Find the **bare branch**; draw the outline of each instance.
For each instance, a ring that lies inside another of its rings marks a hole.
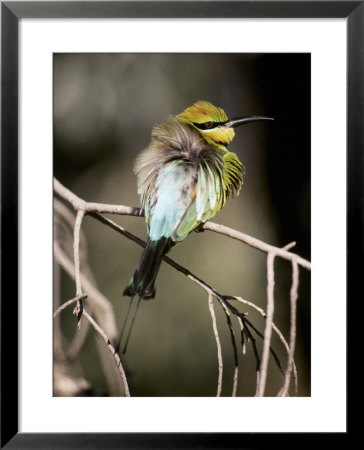
[[[239,325],[241,333],[241,346],[243,355],[247,354],[246,353],[246,347],[244,333],[244,324],[241,317],[237,317],[237,318]]]
[[[267,260],[267,314],[264,333],[264,340],[262,356],[261,369],[261,374],[257,392],[257,396],[263,396],[264,394],[267,375],[269,356],[270,351],[271,335],[273,318],[274,308],[274,261],[275,255],[272,253],[268,253]]]
[[[266,314],[263,309],[262,309],[253,303],[240,297],[234,296],[236,297],[230,297],[228,298],[234,299],[254,309],[262,315],[262,317],[266,318]],[[272,321],[272,327],[278,336],[280,340],[284,346],[288,356],[290,351],[289,346],[283,335],[276,325]],[[295,385],[295,390],[297,396],[298,383],[298,379],[297,370],[293,359],[292,363],[293,369],[293,374]]]
[[[278,357],[276,353],[274,351],[271,345],[270,347],[270,351],[282,376],[282,377],[284,381],[284,373]],[[258,336],[264,340],[264,335],[254,326],[252,322],[251,322],[245,317],[243,321],[245,325],[249,325],[252,329]]]
[[[259,354],[257,349],[256,342],[254,337],[250,331],[246,322],[247,321],[243,321],[244,325],[244,326],[241,330],[242,334],[246,336],[247,340],[251,342],[253,349],[254,354],[256,361],[256,394],[254,395],[257,395],[258,385],[259,387],[260,373],[260,366],[261,366]]]
[[[77,301],[77,305],[74,310],[74,314],[76,314],[78,318],[77,326],[80,327],[81,322],[80,321],[82,315],[83,309],[83,305],[81,297],[82,295],[82,288],[80,274],[80,260],[79,251],[80,233],[84,212],[82,209],[78,209],[74,229],[73,249],[74,253],[75,282],[76,284],[76,296],[81,298]]]
[[[222,225],[212,222],[206,222],[202,227],[203,229],[216,232],[238,240],[245,243],[250,246],[267,253],[269,252],[288,260],[291,261],[295,259],[299,265],[309,270],[311,269],[311,263],[303,258],[293,253],[288,252],[286,248],[280,248],[267,244],[264,242],[243,233]],[[69,202],[73,206],[75,210],[83,209],[87,213],[106,213],[137,216],[142,217],[144,214],[143,209],[135,207],[130,207],[122,205],[115,205],[87,202],[77,196],[65,187],[56,179],[54,179],[54,189],[57,194]],[[291,244],[289,244],[290,249]]]
[[[65,309],[72,304],[77,301],[79,301],[87,298],[87,294],[83,294],[79,296],[77,296],[75,297],[62,304],[56,311],[54,311],[53,317],[55,318],[61,311]]]
[[[287,250],[287,251],[294,247],[295,245],[296,247],[296,243],[294,240],[293,242],[289,243],[283,247],[282,248],[283,250]]]
[[[102,203],[87,202],[76,195],[65,187],[55,178],[54,181],[54,190],[58,195],[66,200],[72,205],[75,210],[81,210],[87,213],[94,212],[116,214],[121,215],[144,216],[143,208],[132,207],[121,205],[104,204]]]
[[[223,365],[221,345],[218,333],[216,318],[216,317],[213,304],[213,297],[211,293],[209,293],[208,298],[209,309],[210,311],[215,339],[216,340],[218,360],[218,374],[217,395],[215,396],[220,397],[221,395],[222,387]]]
[[[238,376],[239,372],[238,365],[238,355],[236,342],[233,329],[230,313],[225,303],[226,302],[222,302],[218,297],[218,300],[221,305],[222,306],[225,313],[230,333],[234,355],[234,362],[235,364],[233,378],[233,383],[232,396],[235,397],[236,395],[238,383]],[[237,318],[240,319],[240,317]]]
[[[288,252],[287,249],[275,247],[266,243],[241,232],[235,230],[223,225],[212,222],[207,222],[203,225],[203,229],[213,231],[224,235],[240,241],[245,243],[252,247],[262,251],[266,253],[271,253],[275,256],[279,256],[289,261],[296,260],[298,264],[304,267],[309,270],[311,269],[311,263],[303,258],[295,254]]]
[[[126,397],[130,397],[130,393],[128,384],[125,372],[119,356],[103,329],[102,329],[88,313],[84,307],[83,311],[83,315],[90,323],[103,339],[107,345],[108,349],[114,358],[116,362],[121,378]]]
[[[82,209],[80,210],[85,210],[86,206],[86,202],[82,199],[77,196],[71,191],[64,186],[55,178],[54,179],[54,190],[58,195],[66,200],[72,205],[75,210]]]
[[[100,325],[111,339],[115,339],[117,333],[114,315],[112,305],[86,276],[81,273],[81,280],[85,290],[88,292],[89,306],[88,308],[92,308],[96,319]],[[119,381],[120,377],[119,369],[115,364],[114,358],[108,353],[104,351],[104,346],[101,342],[97,342],[97,346],[103,369],[110,391],[114,396],[124,395],[125,393]],[[90,321],[86,321],[76,334],[67,351],[67,357],[72,360],[76,358],[81,349],[87,334],[87,329],[90,325]],[[57,261],[60,265],[70,276],[74,278],[74,266],[72,262],[61,249],[56,242],[54,245],[54,254]]]
[[[282,248],[276,247],[225,226],[210,222],[201,225],[203,229],[216,232],[240,241],[267,254],[267,313],[252,303],[237,297],[222,296],[215,289],[168,257],[163,257],[164,261],[182,273],[208,293],[209,308],[217,347],[219,370],[217,396],[221,396],[223,366],[221,346],[213,303],[213,296],[217,299],[225,312],[233,346],[235,363],[233,383],[233,396],[236,395],[238,379],[238,354],[230,314],[230,310],[238,321],[241,331],[241,342],[243,354],[245,352],[245,336],[252,344],[257,363],[257,383],[256,396],[263,396],[264,394],[267,377],[269,354],[272,353],[284,377],[283,386],[277,395],[284,396],[288,395],[291,373],[293,372],[295,383],[295,391],[297,395],[297,372],[294,360],[294,351],[296,335],[296,306],[297,300],[299,265],[310,271],[311,263],[298,255],[288,251],[294,246],[295,242],[289,244]],[[77,212],[75,224],[73,245],[74,253],[74,262],[73,273],[76,283],[76,297],[63,305],[61,310],[76,300],[82,311],[82,287],[83,281],[80,270],[79,246],[80,234],[83,216],[86,214],[90,215],[143,247],[145,246],[145,242],[108,218],[103,217],[100,213],[139,216],[145,215],[143,209],[126,206],[87,202],[74,194],[55,179],[54,184],[54,189],[57,194],[72,205]],[[283,336],[273,322],[274,304],[274,259],[277,256],[292,262],[292,282],[290,296],[291,309],[290,324],[290,344],[289,347]],[[263,350],[261,363],[254,338],[248,327],[248,321],[244,319],[244,315],[228,302],[228,298],[237,300],[254,308],[266,319],[264,336],[250,323],[252,327],[263,340]],[[271,346],[272,329],[277,333],[288,354],[287,368],[283,374],[279,361]],[[103,330],[100,326],[98,331],[104,339],[114,357],[117,353],[108,340],[107,336],[102,334]],[[94,319],[86,312],[89,323]]]
[[[287,396],[289,387],[291,374],[294,362],[294,356],[296,336],[296,314],[298,294],[299,275],[299,271],[298,266],[296,262],[292,262],[292,283],[290,293],[290,341],[288,358],[287,367],[285,373],[285,379],[284,384],[281,390],[278,394],[278,396]],[[294,394],[297,395],[297,389]]]
[[[82,296],[82,288],[80,274],[80,264],[79,249],[80,235],[80,231],[84,214],[84,210],[78,210],[75,223],[74,230],[74,242],[73,240],[74,260],[75,279],[76,287],[76,296]]]
[[[86,212],[88,213],[92,212],[105,213],[121,215],[128,215],[144,217],[144,212],[142,208],[125,206],[123,205],[115,205],[103,204],[88,202],[86,205]]]
[[[170,258],[165,255],[164,261],[188,277],[192,281],[204,289],[208,295],[212,295],[216,297],[222,305],[226,298],[230,298],[236,300],[253,308],[261,314],[266,319],[266,313],[260,308],[253,303],[236,296],[223,296],[201,279],[199,278],[184,267],[180,265]],[[132,240],[143,247],[147,244],[144,241],[126,230],[122,227],[111,220],[93,212],[92,216],[104,223],[123,235]],[[276,332],[288,353],[289,353],[289,348],[288,344],[280,331],[272,321],[272,329]],[[257,358],[257,383],[260,378],[259,373],[260,367],[260,361],[254,339],[250,334],[250,338],[252,342],[254,352]],[[297,369],[293,361],[293,371],[296,389],[297,392]],[[230,304],[226,303],[227,307],[233,310],[234,315],[239,319],[239,312],[233,308]],[[241,321],[239,322],[242,332],[242,341],[244,338],[243,325]],[[244,343],[242,342],[242,349],[244,354]],[[268,347],[270,350],[270,345]]]
[[[170,265],[185,275],[194,282],[204,289],[208,294],[210,293],[215,296],[222,297],[219,293],[206,283],[191,272],[186,268],[182,266],[170,258],[164,255],[163,259],[166,263]],[[90,213],[90,215],[98,220],[102,223],[110,227],[124,236],[133,241],[142,247],[145,247],[146,242],[126,230],[121,226],[110,219],[104,217],[97,213]]]
[[[113,315],[113,310],[112,306],[106,297],[93,285],[88,278],[81,273],[81,281],[84,288],[87,293],[89,298],[95,306],[102,308],[105,312],[106,317],[105,322],[110,323],[110,328],[107,332],[114,338],[117,333],[116,325],[111,326],[114,322]],[[57,260],[60,265],[70,276],[74,278],[74,267],[73,262],[69,260],[65,254],[58,245],[56,242],[54,245],[54,254]]]

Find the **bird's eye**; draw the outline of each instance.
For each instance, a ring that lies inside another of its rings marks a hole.
[[[219,126],[220,122],[208,121],[207,122],[201,123],[193,122],[193,125],[201,130],[213,129],[214,128],[218,126]]]

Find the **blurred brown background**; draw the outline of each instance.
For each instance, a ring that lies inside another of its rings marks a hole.
[[[152,127],[199,100],[206,100],[224,109],[229,117],[254,114],[274,117],[275,121],[248,124],[236,130],[236,136],[229,149],[237,153],[247,170],[240,196],[229,202],[213,220],[280,247],[297,240],[293,252],[310,259],[310,54],[54,54],[54,174],[66,187],[87,201],[140,206],[133,167],[135,156],[148,145]],[[217,367],[216,347],[205,293],[181,274],[166,264],[162,264],[155,299],[141,304],[125,360],[136,396],[212,396],[216,395]],[[266,295],[266,257],[263,253],[220,235],[205,232],[192,234],[168,255],[223,294],[239,295],[265,309]],[[121,294],[133,272],[141,254],[140,247],[87,216],[82,226],[87,238],[90,265],[100,290],[113,304],[118,328],[122,324],[128,302]],[[301,268],[300,275],[296,361],[299,379],[299,395],[310,396],[310,276]],[[276,260],[275,323],[289,339],[289,292],[291,272],[289,263]],[[107,388],[95,349],[93,331],[90,330],[77,370],[90,382],[96,395],[108,395]],[[225,317],[219,305],[215,304],[224,358],[224,376],[223,395],[231,395],[233,368],[233,353]],[[249,345],[247,355],[240,358],[240,379],[238,395],[253,395],[255,380],[255,361]],[[113,217],[114,220],[138,236],[146,238],[144,218]],[[76,333],[75,318],[70,309],[62,313],[62,330],[69,339]],[[280,373],[271,361],[266,395],[275,395],[280,382]],[[63,274],[61,299],[65,301],[74,296],[74,284]],[[263,333],[264,323],[251,309],[240,307],[240,311],[249,311],[249,318]],[[279,341],[273,340],[274,348],[285,365],[285,354]]]

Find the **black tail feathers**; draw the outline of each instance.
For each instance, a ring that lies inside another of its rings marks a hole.
[[[155,292],[156,280],[162,260],[163,256],[167,253],[170,248],[170,240],[166,238],[162,238],[157,241],[148,240],[134,274],[128,285],[124,290],[123,295],[132,297],[137,295],[146,300],[155,298]]]

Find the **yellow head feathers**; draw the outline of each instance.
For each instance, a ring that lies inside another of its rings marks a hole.
[[[220,146],[229,144],[231,142],[235,135],[234,129],[230,127],[225,127],[224,124],[229,120],[224,110],[215,106],[209,102],[205,101],[199,101],[187,108],[175,118],[180,121],[191,125],[198,130],[207,142]]]
[[[211,103],[203,100],[197,102],[191,106],[187,108],[180,114],[179,113],[178,119],[185,119],[194,122],[202,123],[206,121],[211,121],[224,122],[228,120],[227,116],[223,109],[215,106]]]

